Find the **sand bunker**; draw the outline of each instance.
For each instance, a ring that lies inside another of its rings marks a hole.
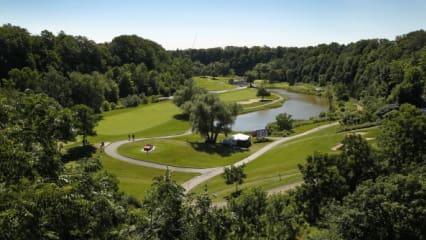
[[[339,143],[341,144],[338,144],[331,148],[331,150],[336,151],[340,149],[343,145],[344,144]]]
[[[244,105],[247,104],[257,103],[255,102],[259,102],[262,100],[257,98],[255,99],[250,99],[245,101],[241,101],[237,103]]]

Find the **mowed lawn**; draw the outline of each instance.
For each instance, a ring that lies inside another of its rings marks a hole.
[[[164,101],[162,102],[147,105],[143,105],[136,107],[110,111],[103,114],[103,121],[102,119],[96,129],[98,136],[89,138],[89,141],[94,142],[118,140],[127,138],[128,134],[135,134],[135,138],[146,137],[179,134],[184,132],[190,128],[189,122],[179,119],[179,115],[182,111],[170,101]]]
[[[243,89],[219,94],[220,99],[225,102],[237,102],[244,101],[252,99],[257,99],[258,97],[256,96],[257,92],[257,90],[253,88],[247,88]]]
[[[264,84],[266,88],[271,88],[282,89],[293,92],[305,94],[317,95],[318,93],[316,90],[319,86],[314,85],[306,83],[298,83],[294,85],[291,85],[287,82],[279,82],[269,83],[269,80],[255,80],[254,83],[259,86],[263,84]]]
[[[228,84],[231,79],[236,79],[232,77],[205,77],[197,76],[199,77],[194,77],[192,78],[197,86],[204,88],[209,91],[213,91],[226,90],[232,89],[238,87],[237,85]]]
[[[194,134],[192,135],[175,138],[163,139],[152,139],[130,143],[121,146],[118,150],[119,153],[123,155],[131,158],[164,164],[174,166],[178,166],[200,168],[204,168],[221,166],[225,166],[241,160],[257,151],[268,143],[255,143],[248,149],[234,149],[224,146],[220,143],[223,138],[218,139],[218,143],[214,145],[209,144],[205,144],[203,140],[200,136]],[[155,145],[155,150],[148,153],[141,151],[144,145],[149,143]]]
[[[119,189],[124,192],[130,195],[134,196],[140,200],[144,197],[147,191],[150,187],[152,183],[153,178],[155,177],[164,175],[165,171],[163,170],[145,167],[127,163],[122,161],[116,160],[104,154],[102,154],[100,158],[104,169],[108,172],[116,176],[119,181]],[[199,174],[193,173],[172,172],[172,177],[177,183],[181,184],[190,179],[198,175]]]
[[[269,151],[254,161],[245,166],[244,172],[248,175],[242,188],[254,186],[261,186],[266,190],[300,181],[303,179],[298,168],[298,164],[304,164],[307,157],[317,151],[325,153],[339,153],[330,149],[339,144],[347,133],[336,133],[337,127],[332,127],[320,131],[291,141],[280,145]],[[225,184],[223,177],[219,175],[200,185],[192,191],[199,192],[207,185],[209,192],[217,197],[214,201],[221,201],[226,196],[230,194],[235,189],[233,185],[229,186]],[[359,130],[363,132],[368,132],[364,137],[374,137],[377,133],[377,129]]]

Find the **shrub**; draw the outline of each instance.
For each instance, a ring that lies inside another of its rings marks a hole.
[[[111,104],[107,101],[103,101],[101,105],[101,110],[102,112],[106,112],[111,110]]]
[[[140,105],[141,101],[141,99],[136,95],[130,95],[125,98],[121,99],[122,105],[126,107],[135,107],[139,105]]]

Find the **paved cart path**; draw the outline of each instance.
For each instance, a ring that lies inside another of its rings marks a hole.
[[[127,140],[121,140],[123,141],[118,141],[107,144],[104,150],[106,154],[116,159],[132,164],[160,169],[168,169],[174,171],[196,173],[200,173],[200,175],[193,178],[182,184],[187,193],[196,186],[205,181],[218,175],[223,173],[224,167],[228,167],[231,165],[209,168],[199,168],[183,167],[173,166],[141,160],[139,160],[127,157],[120,154],[117,151],[120,146],[130,142]],[[327,128],[338,125],[338,122],[337,122],[321,126],[320,126],[302,133],[288,137],[279,138],[275,141],[265,146],[256,152],[249,156],[233,164],[236,166],[240,166],[244,164],[248,164],[249,162],[253,161],[276,146],[300,137],[308,135],[321,130]],[[159,137],[153,137],[156,138],[172,138],[191,134],[191,130],[179,135],[174,135]],[[139,138],[134,141],[139,141],[154,138]]]

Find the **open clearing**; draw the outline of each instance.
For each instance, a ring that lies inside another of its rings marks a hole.
[[[276,82],[270,83],[269,80],[255,80],[254,83],[259,86],[263,85],[267,88],[283,89],[289,91],[298,93],[314,95],[318,95],[319,93],[317,92],[318,86],[306,83],[296,83],[295,85],[291,85],[287,82]],[[324,91],[321,91],[320,94],[324,94]]]
[[[224,146],[221,144],[222,136],[215,145],[205,144],[202,138],[198,135],[190,135],[181,137],[164,139],[150,139],[141,141],[133,142],[123,145],[118,148],[118,152],[122,155],[135,159],[159,163],[171,166],[201,168],[205,168],[228,165],[238,161],[252,154],[270,142],[256,143],[252,145],[249,149],[235,149]],[[141,150],[145,144],[153,144],[156,148],[155,152],[147,153],[141,152]]]
[[[331,148],[340,142],[347,133],[336,133],[337,127],[332,127],[317,132],[288,142],[280,145],[271,150],[252,162],[246,165],[245,170],[247,177],[241,188],[256,186],[261,186],[266,190],[301,181],[302,177],[297,166],[299,164],[304,164],[308,156],[313,154],[314,151],[318,151],[332,154]],[[209,192],[215,196],[215,201],[222,201],[224,197],[230,194],[236,188],[232,185],[226,185],[223,177],[219,175],[196,187],[192,192],[199,192],[207,185]],[[370,129],[374,132],[370,135],[374,135],[375,129]]]
[[[251,88],[246,88],[222,93],[219,94],[220,99],[225,102],[229,103],[233,103],[235,102],[240,103],[243,109],[240,114],[272,108],[279,107],[284,103],[284,98],[281,97],[275,94],[271,94],[271,96],[265,97],[263,101],[257,97],[257,89]]]
[[[235,102],[248,101],[246,100],[257,98],[256,93],[257,95],[257,90],[253,88],[244,88],[246,89],[236,90],[238,91],[233,91],[222,93],[219,95],[220,99],[225,102]]]
[[[247,157],[268,143],[254,144],[249,151],[243,150],[222,149],[221,143],[209,148],[198,135],[193,134],[174,138],[145,140],[124,145],[119,149],[120,153],[131,158],[144,160],[167,165],[201,168],[205,168],[229,165]],[[331,148],[340,142],[343,138],[345,133],[336,133],[336,128],[330,128],[288,142],[278,146],[247,165],[245,171],[248,176],[243,187],[254,186],[262,186],[268,190],[301,181],[301,177],[297,165],[305,162],[306,157],[314,151],[331,152]],[[127,139],[128,134],[135,134],[135,138],[148,137],[154,137],[181,134],[190,129],[190,123],[179,118],[181,110],[170,101],[111,111],[103,114],[104,118],[96,129],[99,135],[88,139],[92,142],[113,141]],[[162,175],[164,171],[117,161],[102,154],[101,158],[106,170],[115,174],[120,181],[120,189],[128,193],[139,197],[143,196],[150,185],[153,177]],[[249,101],[245,106],[255,105],[264,103],[255,101],[257,90],[248,88],[219,94],[220,98],[227,102]],[[233,190],[235,186],[226,186],[221,176],[216,176],[205,183],[208,185],[209,191],[217,195],[219,199],[227,195]],[[174,172],[174,178],[178,183],[182,183],[196,176],[196,173],[186,173]],[[140,151],[143,145],[148,143],[156,145],[156,151],[145,153]],[[305,131],[323,123],[318,123],[294,129],[296,134]],[[364,137],[375,138],[376,129],[362,130],[367,133]],[[194,191],[199,191],[204,184],[198,186]],[[271,96],[272,100],[277,96]],[[376,141],[372,141],[373,146]]]
[[[157,169],[140,166],[119,161],[108,156],[104,154],[100,154],[100,159],[103,166],[106,171],[116,176],[119,181],[119,186],[120,190],[126,193],[134,196],[140,200],[145,196],[146,192],[150,187],[152,183],[152,179],[155,177],[164,175],[164,170]],[[182,183],[198,175],[199,174],[193,173],[172,172],[173,179],[178,183]]]
[[[126,139],[129,134],[135,134],[137,138],[144,136],[159,136],[183,133],[190,128],[189,122],[179,119],[179,115],[182,111],[170,101],[164,101],[155,104],[143,105],[136,107],[110,111],[103,114],[103,119],[96,128],[98,136],[89,138],[91,142],[109,141],[113,140]]]
[[[207,77],[201,76],[197,76],[199,77],[194,77],[192,78],[197,86],[204,88],[209,91],[214,91],[227,90],[232,89],[238,87],[237,85],[228,84],[231,79],[236,79],[236,77],[215,77],[205,76]]]

